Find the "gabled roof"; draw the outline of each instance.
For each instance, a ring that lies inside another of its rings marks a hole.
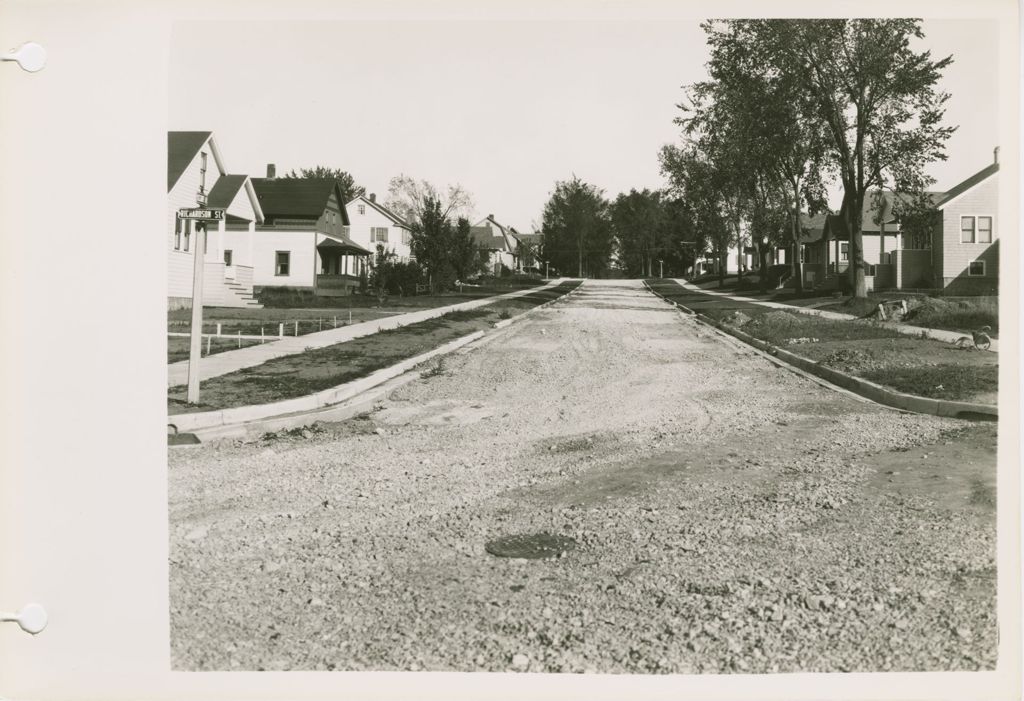
[[[998,172],[999,168],[998,162],[995,162],[960,183],[949,190],[936,204],[937,209],[941,209],[958,197]]]
[[[799,241],[802,243],[812,243],[821,239],[823,235],[825,222],[828,215],[827,213],[820,213],[812,216],[801,213],[800,222],[800,228]]]
[[[516,249],[512,242],[517,240],[509,230],[494,219],[492,215],[489,215],[475,226],[471,227],[470,231],[478,247],[512,252]]]
[[[389,209],[379,203],[364,196],[358,196],[348,203],[349,205],[358,201],[368,205],[386,217],[399,227],[411,230],[411,228],[407,222]]]
[[[211,189],[208,195],[208,206],[227,209],[235,199],[240,189],[245,188],[256,217],[257,223],[263,223],[264,219],[263,212],[248,175],[234,174],[230,175],[224,175],[219,178]],[[237,221],[241,221],[240,217],[233,217]],[[230,219],[234,215],[228,215]]]
[[[513,229],[514,234],[520,243],[524,243],[530,245],[538,244],[542,242],[543,238],[543,234],[539,233],[522,233],[518,232]]]
[[[474,226],[470,228],[470,234],[476,246],[482,249],[508,251],[507,243],[503,234],[491,227],[483,226]]]
[[[226,172],[218,149],[210,131],[168,131],[168,179],[167,190],[171,191],[189,165],[203,146],[209,141],[216,166],[221,173]]]
[[[339,204],[343,225],[350,224],[338,181],[330,178],[322,179],[288,178],[252,178],[251,181],[261,208],[268,223],[277,218],[317,219],[323,214],[331,194],[334,193]]]
[[[371,252],[364,247],[359,245],[348,237],[343,235],[333,234],[327,234],[321,232],[320,235],[326,238],[317,244],[317,248],[336,249],[353,252],[360,254],[370,254]]]
[[[248,175],[234,175],[225,175],[219,178],[209,192],[208,197],[208,206],[218,208],[227,208],[234,199],[236,194],[243,186]]]

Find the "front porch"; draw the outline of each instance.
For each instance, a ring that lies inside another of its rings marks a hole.
[[[315,293],[320,296],[342,296],[350,294],[359,289],[361,282],[369,272],[369,258],[371,253],[349,239],[331,235],[321,234],[324,238],[317,246],[318,272],[315,278]]]

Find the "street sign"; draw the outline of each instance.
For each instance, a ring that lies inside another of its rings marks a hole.
[[[225,210],[212,208],[183,208],[178,210],[177,218],[181,219],[207,221],[220,221],[224,219]]]

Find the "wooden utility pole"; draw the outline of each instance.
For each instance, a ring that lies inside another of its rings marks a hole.
[[[196,222],[195,231],[195,240],[191,320],[187,399],[189,404],[199,404],[199,368],[202,344],[202,307],[204,279],[205,247],[206,228],[204,222]]]
[[[206,223],[210,221],[221,221],[224,217],[224,209],[193,208],[179,209],[178,218],[188,221],[195,221],[194,260],[189,362],[188,369],[187,402],[191,404],[199,404],[200,362],[202,347],[202,309],[206,244]]]

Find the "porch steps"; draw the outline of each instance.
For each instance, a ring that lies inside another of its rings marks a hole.
[[[264,306],[258,302],[252,295],[250,290],[244,286],[236,282],[224,280],[224,285],[235,298],[241,302],[241,306],[248,308],[260,309]]]

